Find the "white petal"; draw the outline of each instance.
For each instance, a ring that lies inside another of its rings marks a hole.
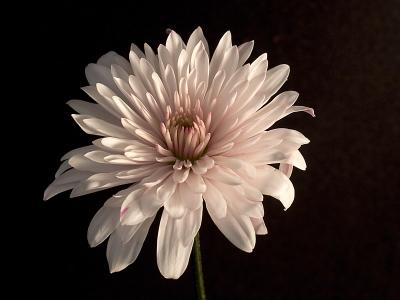
[[[194,235],[191,231],[192,238],[190,239],[184,236],[185,231],[185,227],[189,225],[185,218],[177,219],[171,218],[168,213],[164,210],[161,219],[158,233],[157,246],[157,264],[162,275],[166,278],[171,278],[176,279],[180,277],[186,269],[188,264],[192,248]],[[191,241],[185,245],[182,240]]]
[[[121,225],[116,228],[116,231],[120,238],[122,242],[123,243],[125,244],[130,241],[130,240],[140,228],[141,222],[140,224],[134,225]]]
[[[105,84],[103,85],[107,86],[115,91],[117,88],[112,77],[110,68],[108,68],[102,65],[92,63],[87,65],[85,69],[85,73],[88,81],[90,85],[95,85],[98,83]]]
[[[210,79],[212,80],[216,74],[219,69],[219,67],[221,64],[225,51],[231,47],[232,47],[231,35],[230,31],[227,31],[220,40],[215,50],[210,63]]]
[[[69,182],[71,183],[67,183],[56,185],[52,183],[46,189],[44,193],[43,200],[45,200],[46,201],[62,192],[72,189],[76,186],[77,186],[79,182]]]
[[[286,110],[286,111],[283,117],[284,117],[292,113],[297,112],[305,112],[312,116],[313,117],[315,117],[315,114],[313,109],[309,107],[303,106],[293,106]]]
[[[250,220],[249,216],[238,215],[229,210],[224,218],[218,218],[214,215],[210,213],[212,219],[222,233],[237,247],[242,250],[246,252],[252,252],[255,245],[255,231],[253,225]]]
[[[258,125],[254,131],[256,133],[267,129],[273,125],[277,121],[281,119],[284,115],[285,111],[293,105],[296,101],[299,95],[297,92],[291,91],[287,91],[282,93],[277,96],[267,105],[258,111],[254,116],[258,121]]]
[[[190,210],[196,210],[201,206],[202,206],[203,201],[202,194],[198,193],[196,193],[190,188],[186,182],[184,183],[179,184],[177,188],[183,205],[184,206]]]
[[[200,228],[202,220],[203,208],[202,204],[198,209],[190,211],[188,211],[186,215],[182,218],[182,221],[186,223],[183,228],[183,230],[182,242],[185,247],[191,243],[198,232]]]
[[[105,137],[107,138],[103,138],[96,140],[93,142],[96,146],[107,149],[109,151],[113,151],[121,153],[123,153],[125,148],[135,143],[135,141],[130,139],[123,139],[111,137]]]
[[[169,200],[171,196],[175,193],[176,185],[175,181],[173,180],[173,176],[169,176],[161,185],[161,186],[157,188],[157,198],[159,199],[160,203],[164,203]]]
[[[281,163],[279,167],[279,170],[289,178],[290,178],[291,175],[293,170],[293,165],[284,163]]]
[[[121,138],[129,138],[130,134],[122,128],[107,122],[100,119],[97,119],[87,115],[80,115],[72,114],[72,116],[77,123],[86,133],[91,134],[103,136],[109,136]]]
[[[165,210],[171,218],[182,218],[186,212],[186,208],[184,204],[185,199],[181,199],[181,195],[179,192],[179,185],[178,187],[175,191],[175,192],[170,198],[164,205]]]
[[[120,210],[119,208],[103,206],[98,211],[93,218],[89,226],[87,234],[87,238],[89,243],[91,247],[95,247],[104,241],[115,229],[119,223],[119,219]]]
[[[306,168],[306,163],[303,156],[301,155],[300,151],[296,150],[290,156],[285,162],[286,163],[294,166],[302,170],[305,170]]]
[[[59,177],[62,174],[66,171],[72,167],[69,164],[68,160],[65,161],[63,161],[59,168],[56,172],[55,174],[55,178]]]
[[[221,182],[230,185],[240,185],[242,181],[240,177],[229,169],[224,167],[218,166],[216,165],[205,174],[205,176],[213,181]]]
[[[204,82],[206,86],[208,86],[209,68],[209,58],[204,46],[202,42],[200,41],[198,45],[197,45],[193,54],[196,57],[192,57],[193,62],[193,66],[192,67],[197,70],[196,79],[197,84]]]
[[[111,98],[112,97],[105,97],[100,94],[98,90],[102,90],[102,87],[106,87],[104,85],[98,84],[95,86],[87,86],[82,88],[82,90],[86,93],[102,107],[113,116],[118,120],[120,119],[120,115],[119,114],[115,109],[114,104]],[[113,95],[116,94],[110,90]]]
[[[261,218],[250,218],[255,230],[256,234],[259,235],[264,235],[268,233],[268,231],[263,219]]]
[[[193,172],[190,172],[190,173],[186,181],[186,182],[192,191],[196,193],[204,193],[206,190],[206,186],[202,176],[198,175]]]
[[[124,168],[120,166],[106,163],[99,163],[92,160],[84,156],[79,155],[75,155],[68,160],[69,164],[74,168],[81,171],[87,171],[95,173],[108,172],[114,172],[120,170],[121,172]]]
[[[288,177],[278,170],[270,166],[266,165],[266,166],[257,169],[257,174],[256,178],[251,181],[263,194],[271,196],[281,201],[285,209],[285,210],[289,208],[293,201],[295,192],[292,184]]]
[[[250,56],[254,46],[254,41],[250,41],[243,44],[238,47],[239,53],[239,66],[243,65],[249,57]]]
[[[125,58],[113,51],[110,51],[98,59],[97,63],[106,67],[109,68],[114,64],[115,64],[121,67],[128,73],[132,73],[132,68],[131,70],[130,64]]]
[[[82,115],[89,115],[95,118],[101,119],[111,123],[115,125],[115,124],[119,124],[119,119],[116,118],[108,111],[98,104],[86,102],[87,101],[77,100],[71,100],[67,102],[67,106],[68,105],[77,112]]]
[[[91,176],[84,180],[72,190],[70,197],[72,198],[84,195],[102,190],[112,187],[125,184],[131,183],[132,181],[119,179],[115,177],[115,173],[99,173]]]
[[[284,64],[282,64],[268,70],[266,74],[266,78],[261,89],[261,93],[262,93],[266,96],[264,101],[260,103],[257,107],[258,108],[264,105],[267,100],[273,95],[277,92],[286,81],[289,75],[290,69],[288,65]]]
[[[205,193],[203,193],[203,197],[206,203],[206,205],[208,212],[217,218],[222,218],[226,216],[227,212],[227,204],[225,199],[223,195],[222,194],[211,181],[207,180],[205,180],[206,186],[207,184],[207,189]]]
[[[107,249],[107,256],[109,267],[111,273],[120,271],[124,269],[135,261],[139,254],[154,218],[152,217],[143,222],[140,227],[134,235],[128,242],[124,244],[117,233],[118,232],[114,232],[111,236],[108,242]]]
[[[70,169],[57,177],[46,189],[44,193],[43,200],[47,200],[62,192],[75,188],[81,180],[84,180],[89,177],[92,173],[79,171],[75,169]]]
[[[200,40],[201,41],[202,41],[207,53],[209,54],[209,49],[207,41],[205,38],[202,30],[201,27],[197,27],[196,29],[190,36],[187,43],[186,50],[188,54],[188,55],[190,58],[193,51],[193,50]]]
[[[97,147],[93,145],[88,145],[90,146],[86,146],[74,149],[68,152],[62,156],[61,160],[66,160],[70,158],[75,155],[79,154],[83,154],[88,152],[91,151],[97,150]]]
[[[185,182],[185,181],[188,177],[190,169],[188,168],[183,168],[180,170],[174,170],[173,177],[174,181],[177,183],[181,183]]]

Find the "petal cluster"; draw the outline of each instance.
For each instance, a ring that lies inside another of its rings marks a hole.
[[[284,128],[269,129],[280,119],[294,112],[302,111],[314,115],[312,108],[294,105],[299,94],[292,91],[284,92],[271,99],[287,79],[289,72],[287,64],[268,69],[267,54],[263,54],[251,63],[246,63],[253,49],[253,41],[237,46],[232,44],[230,31],[224,34],[212,55],[201,28],[197,28],[186,43],[173,30],[169,35],[165,45],[160,45],[155,53],[146,43],[143,50],[132,44],[128,60],[113,52],[106,53],[96,63],[87,65],[86,74],[89,85],[82,89],[95,101],[70,100],[68,104],[77,112],[71,116],[86,134],[98,136],[90,145],[73,150],[64,155],[55,179],[45,191],[44,200],[48,199],[61,192],[72,189],[71,198],[114,187],[125,185],[123,189],[106,201],[89,225],[88,239],[91,246],[96,246],[108,238],[107,257],[111,272],[120,271],[135,261],[158,211],[162,209],[157,242],[157,261],[161,274],[167,278],[179,278],[187,267],[194,239],[200,227],[203,213],[203,204],[217,227],[235,246],[249,253],[255,248],[256,234],[266,234],[267,230],[264,222],[263,195],[269,195],[281,201],[286,210],[294,200],[294,188],[289,178],[294,166],[303,170],[307,167],[298,148],[310,141],[298,131]]]

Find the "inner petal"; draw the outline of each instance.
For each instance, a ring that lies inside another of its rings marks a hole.
[[[169,105],[166,111],[165,120],[161,125],[161,130],[168,148],[178,160],[183,161],[188,164],[201,158],[205,151],[207,145],[210,139],[209,126],[209,122],[202,121],[203,113],[199,105],[197,105],[193,108],[188,105],[181,106],[177,105],[174,112]]]

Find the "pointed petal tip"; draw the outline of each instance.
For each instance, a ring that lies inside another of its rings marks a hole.
[[[254,247],[250,247],[250,246],[246,248],[242,248],[240,249],[247,253],[252,253],[254,249]]]
[[[88,241],[89,246],[90,248],[94,248],[98,245],[92,241],[93,242]]]
[[[45,192],[43,196],[43,201],[47,201],[52,198],[52,197],[47,194],[45,190]]]

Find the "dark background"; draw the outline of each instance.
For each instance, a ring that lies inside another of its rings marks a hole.
[[[399,212],[400,208],[399,168],[400,104],[399,81],[400,51],[400,1],[246,1],[177,3],[167,2],[161,4],[149,1],[111,2],[85,6],[81,4],[50,4],[25,8],[29,15],[22,37],[26,42],[24,79],[34,84],[34,89],[22,95],[30,97],[27,106],[32,119],[27,127],[27,140],[35,138],[30,152],[35,158],[23,201],[30,216],[25,232],[23,265],[18,271],[19,291],[29,291],[30,298],[109,299],[194,299],[193,273],[190,266],[179,280],[166,280],[159,273],[156,263],[156,240],[158,221],[154,223],[137,261],[122,272],[109,275],[104,244],[91,250],[86,242],[86,229],[93,215],[112,192],[103,192],[69,200],[67,192],[45,203],[41,200],[44,189],[51,181],[62,154],[73,148],[87,144],[91,141],[73,122],[65,102],[73,98],[89,99],[79,88],[86,85],[83,67],[111,49],[127,57],[131,41],[141,46],[146,41],[154,48],[166,40],[165,28],[173,28],[186,40],[198,25],[202,26],[212,50],[225,30],[231,30],[235,44],[255,39],[255,48],[252,59],[267,51],[271,67],[285,62],[291,66],[291,75],[284,88],[300,91],[299,104],[315,108],[317,119],[298,113],[280,122],[278,126],[298,129],[311,139],[311,143],[302,148],[309,167],[306,172],[296,170],[292,178],[296,189],[296,200],[286,213],[279,202],[269,197],[264,200],[269,235],[259,237],[253,254],[243,253],[230,244],[206,216],[201,230],[207,293],[210,299],[400,299],[398,283],[400,276]]]

